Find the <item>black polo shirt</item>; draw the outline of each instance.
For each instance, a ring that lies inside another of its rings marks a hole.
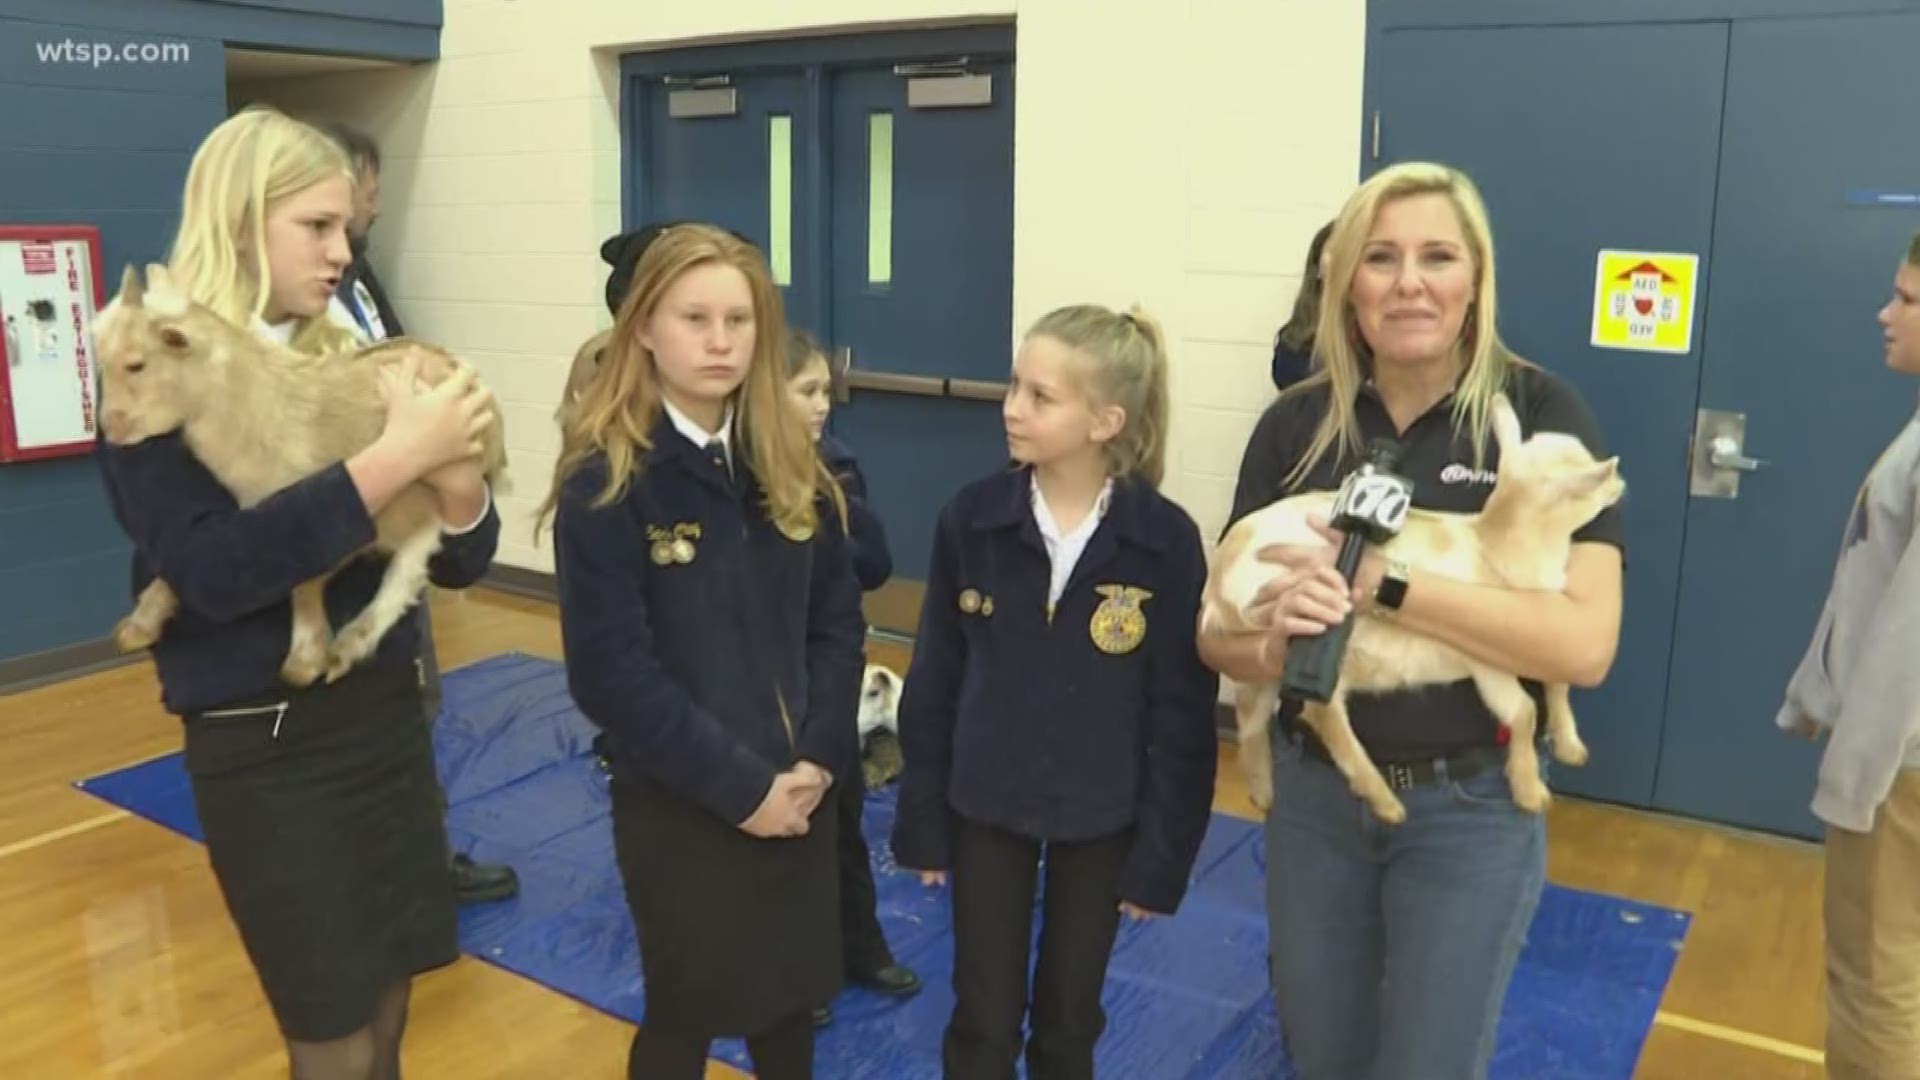
[[[1397,441],[1403,449],[1397,471],[1413,483],[1415,507],[1436,511],[1477,512],[1491,492],[1500,452],[1490,433],[1480,465],[1476,468],[1471,431],[1453,424],[1454,397],[1450,394],[1400,434],[1377,394],[1369,385],[1358,393],[1355,406],[1362,446],[1378,437]],[[1469,680],[1443,686],[1349,697],[1349,709],[1356,733],[1376,762],[1391,763],[1434,757],[1473,747],[1499,745],[1502,729]],[[1256,426],[1243,459],[1228,527],[1250,513],[1297,491],[1334,490],[1358,462],[1346,448],[1335,446],[1295,489],[1285,482],[1306,450],[1329,403],[1330,388],[1319,383],[1282,396],[1269,407]],[[1606,455],[1600,429],[1590,409],[1570,385],[1540,368],[1519,362],[1511,368],[1505,389],[1525,437],[1544,429],[1578,437],[1597,457]],[[1574,535],[1574,540],[1608,543],[1625,550],[1619,505],[1608,508]],[[1525,683],[1537,703],[1544,699],[1539,683]]]

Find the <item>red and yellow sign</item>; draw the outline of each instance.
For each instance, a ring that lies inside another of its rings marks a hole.
[[[1698,256],[1694,254],[1601,250],[1597,266],[1591,344],[1602,348],[1684,354],[1690,351],[1694,318]]]

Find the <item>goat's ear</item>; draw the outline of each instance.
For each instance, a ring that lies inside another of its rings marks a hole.
[[[1618,457],[1613,457],[1597,463],[1560,479],[1557,485],[1564,496],[1571,499],[1585,498],[1617,475]]]
[[[1508,398],[1503,392],[1495,395],[1491,403],[1491,424],[1496,443],[1504,456],[1516,448],[1522,441],[1517,417]]]
[[[124,267],[118,300],[124,307],[135,308],[140,307],[144,294],[144,290],[139,275],[131,263]]]
[[[146,267],[147,284],[150,289],[170,289],[172,285],[170,273],[164,264],[151,263]]]

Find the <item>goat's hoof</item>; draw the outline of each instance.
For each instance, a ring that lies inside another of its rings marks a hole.
[[[281,678],[290,685],[303,688],[311,685],[321,676],[324,660],[324,655],[318,657],[305,653],[288,656],[281,669]]]
[[[335,682],[346,675],[360,660],[371,654],[376,643],[370,640],[367,634],[355,625],[350,625],[335,638],[327,657],[326,674],[328,683]]]
[[[1377,816],[1385,823],[1391,825],[1397,825],[1402,823],[1406,820],[1407,814],[1404,805],[1396,798],[1388,796],[1383,799],[1374,801],[1372,805]]]
[[[114,639],[118,648],[125,653],[137,652],[150,648],[159,638],[158,628],[129,616],[117,622],[114,633]]]
[[[1273,801],[1271,789],[1267,790],[1250,790],[1248,794],[1251,803],[1263,816],[1271,810]]]
[[[329,655],[325,674],[326,680],[329,684],[336,682],[347,674],[353,667],[356,661],[354,657],[336,648]]]
[[[1563,740],[1556,738],[1552,744],[1553,757],[1557,762],[1576,767],[1584,766],[1589,761],[1589,750],[1577,736],[1570,736]]]
[[[1521,809],[1531,813],[1544,813],[1552,802],[1551,793],[1543,783],[1535,780],[1530,783],[1513,784],[1514,801]]]

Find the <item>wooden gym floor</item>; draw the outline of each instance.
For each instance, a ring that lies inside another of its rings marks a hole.
[[[0,1013],[0,1076],[12,1078],[239,1078],[285,1076],[278,1037],[198,845],[75,791],[72,782],[179,749],[179,723],[161,711],[150,665],[141,663],[0,699]],[[1696,917],[1636,1075],[1648,1078],[1817,1078],[1824,1019],[1820,911],[1822,864],[1819,849],[1562,798],[1552,810],[1549,870],[1553,882],[1687,910]],[[414,1078],[615,1078],[622,1075],[630,1027],[558,994],[469,957],[416,983],[403,1067]],[[551,605],[483,590],[434,598],[439,655],[449,669],[512,649],[558,658],[559,632]],[[1250,812],[1225,746],[1217,808],[1230,813]],[[715,1064],[708,1077],[740,1075]]]

